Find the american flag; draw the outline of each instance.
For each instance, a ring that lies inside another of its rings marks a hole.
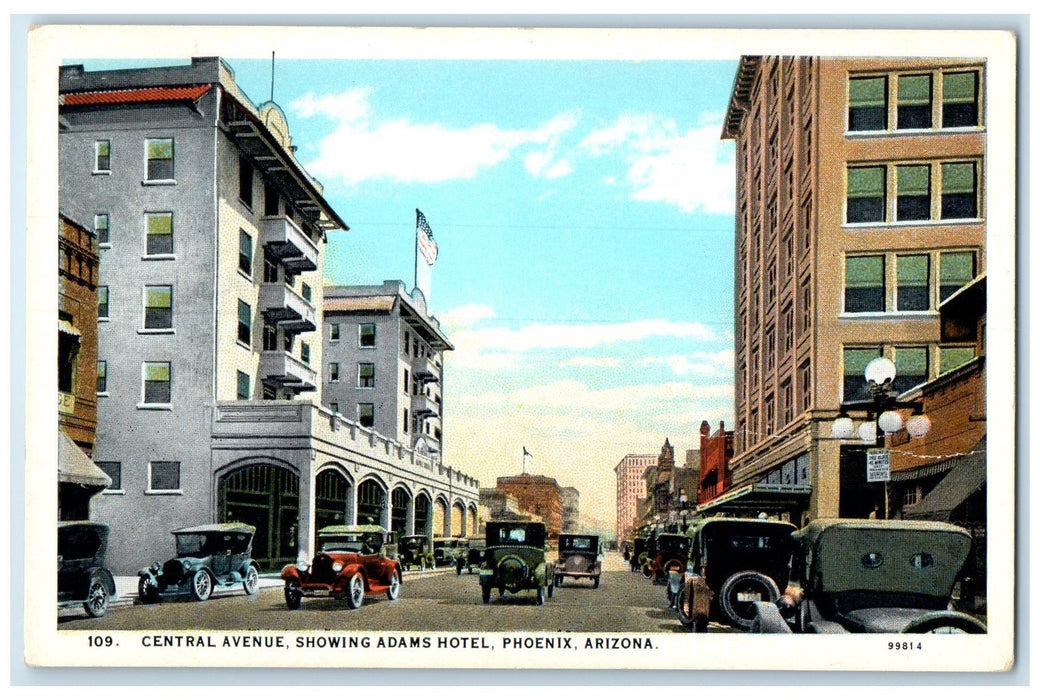
[[[438,252],[438,248],[433,236],[431,229],[424,214],[416,208],[417,221],[416,225],[417,245],[428,265],[432,266],[436,259]]]

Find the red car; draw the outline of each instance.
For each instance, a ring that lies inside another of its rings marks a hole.
[[[317,533],[318,552],[311,561],[285,566],[280,576],[285,582],[284,594],[288,609],[300,609],[303,597],[329,596],[339,600],[345,600],[349,608],[355,609],[360,607],[366,595],[386,594],[389,600],[396,600],[400,596],[402,576],[401,565],[396,559],[397,551],[396,534],[374,525],[356,526],[332,526],[324,528]]]

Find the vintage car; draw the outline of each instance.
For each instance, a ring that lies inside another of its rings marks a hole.
[[[986,633],[986,627],[975,618],[952,609],[951,596],[957,578],[969,554],[973,542],[968,531],[943,522],[833,519],[817,519],[796,533],[793,573],[802,586],[793,588],[780,605],[766,601],[758,603],[754,631],[789,633]]]
[[[794,542],[791,536],[795,529],[791,523],[761,519],[727,518],[708,518],[694,524],[687,532],[691,539],[690,551],[685,571],[669,573],[669,599],[673,602],[679,621],[686,630],[706,632],[710,619],[745,630],[750,630],[756,618],[755,602],[777,602],[787,585]]]
[[[463,549],[465,541],[460,538],[448,537],[433,537],[433,552],[435,564],[439,566],[455,566],[456,560],[461,556],[465,556],[465,552]]]
[[[483,603],[490,603],[492,590],[497,588],[501,597],[508,591],[514,594],[523,590],[535,590],[537,604],[543,605],[547,597],[551,599],[554,585],[551,567],[546,560],[546,528],[542,522],[493,521],[486,524],[486,545],[483,562],[479,574]]]
[[[390,601],[396,600],[401,593],[402,570],[397,558],[396,534],[376,525],[363,525],[353,526],[337,525],[323,528],[317,532],[317,553],[310,562],[304,561],[284,567],[280,575],[285,583],[284,594],[287,607],[292,610],[301,608],[303,597],[330,596],[337,600],[344,600],[350,609],[358,609],[367,595],[385,594]]]
[[[599,587],[602,565],[599,556],[599,537],[594,535],[566,534],[560,534],[558,541],[558,555],[554,570],[554,586],[560,586],[565,578],[582,579],[591,579],[594,589]]]
[[[486,542],[483,538],[472,538],[466,541],[465,556],[459,556],[456,560],[456,566],[457,574],[460,576],[464,568],[468,573],[472,573],[480,568],[483,559]]]
[[[656,584],[667,582],[670,573],[680,574],[685,571],[691,540],[688,536],[676,534],[661,534],[656,537],[656,551],[652,558],[648,558],[643,567],[643,573]],[[672,598],[669,594],[669,604]]]
[[[101,617],[106,614],[110,600],[116,593],[114,578],[105,565],[109,529],[107,525],[84,521],[59,522],[57,533],[58,557],[57,582],[58,609],[82,606],[86,613],[92,617]]]
[[[404,570],[410,570],[413,566],[422,571],[435,568],[435,562],[430,540],[427,536],[423,535],[401,537],[398,558]]]
[[[654,538],[645,536],[634,537],[629,562],[632,572],[641,571],[644,564],[648,561],[653,546]]]
[[[251,557],[251,548],[255,527],[241,523],[224,523],[182,528],[173,531],[176,547],[176,556],[162,564],[158,562],[138,572],[138,592],[141,603],[154,603],[161,599],[188,595],[196,601],[206,601],[214,591],[230,589],[240,584],[247,595],[253,596],[259,588],[259,567]]]

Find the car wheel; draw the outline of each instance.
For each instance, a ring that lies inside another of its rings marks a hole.
[[[397,571],[393,571],[391,574],[390,584],[387,590],[387,596],[388,600],[393,601],[399,598],[401,589],[401,581],[400,576]]]
[[[707,617],[703,616],[699,616],[694,620],[693,624],[692,631],[696,633],[706,633],[708,630],[709,621]]]
[[[109,596],[107,588],[103,580],[94,576],[90,581],[88,588],[87,597],[84,603],[84,608],[87,614],[95,618],[100,618],[106,614],[109,602]]]
[[[302,591],[298,584],[292,583],[287,583],[284,590],[285,601],[288,609],[293,610],[297,610],[301,608],[302,604]]]
[[[158,591],[148,578],[143,577],[139,579],[138,588],[139,600],[143,603],[147,604],[154,603],[158,600]]]
[[[553,583],[548,584],[547,592],[547,596],[550,601],[553,598],[554,588],[555,587]]]
[[[600,583],[600,578],[601,577],[597,576],[593,578],[593,588],[596,589],[599,587]]]
[[[761,572],[748,570],[735,573],[724,582],[719,591],[719,603],[721,611],[730,623],[745,631],[750,630],[755,620],[755,602],[776,602],[780,596],[780,592],[775,582],[767,575]]]
[[[361,573],[355,573],[348,583],[346,594],[346,600],[347,604],[350,609],[356,609],[360,607],[364,598],[364,581]]]
[[[201,569],[192,576],[190,593],[196,601],[206,601],[211,595],[213,587],[213,582],[207,571]]]
[[[457,576],[461,576],[462,571],[464,566],[460,563],[456,565]]]
[[[648,579],[652,579],[654,574],[652,568],[648,562],[641,567],[641,572],[644,577]]]
[[[482,600],[483,604],[489,604],[491,599],[492,586],[489,584],[482,584],[481,588],[482,594]]]
[[[694,630],[695,625],[694,620],[689,610],[689,599],[686,586],[682,586],[678,594],[678,598],[675,606],[677,618],[683,629],[689,632]]]
[[[666,608],[673,608],[675,603],[675,598],[669,586],[666,590]]]
[[[537,590],[536,595],[536,601],[537,605],[544,605],[546,598],[546,590],[544,586],[540,586]]]
[[[252,596],[257,593],[259,586],[259,573],[256,567],[252,565],[249,565],[247,573],[243,581],[243,588],[247,596]]]
[[[931,613],[910,622],[902,629],[900,633],[957,634],[986,634],[986,628],[982,623],[966,615],[943,613]]]

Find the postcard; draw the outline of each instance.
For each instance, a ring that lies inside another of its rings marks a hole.
[[[147,667],[1006,671],[1015,665],[1016,36],[996,31],[408,28],[48,25],[29,31],[24,656],[30,667]]]

